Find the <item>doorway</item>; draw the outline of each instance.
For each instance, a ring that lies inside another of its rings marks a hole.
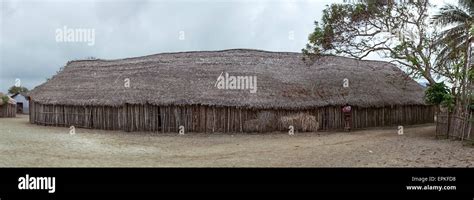
[[[21,102],[17,102],[17,113],[21,114],[22,112],[23,114],[23,103]]]

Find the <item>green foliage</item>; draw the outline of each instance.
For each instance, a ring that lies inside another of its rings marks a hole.
[[[4,94],[1,98],[2,102],[5,104],[7,104],[9,100],[9,97],[5,95]]]
[[[465,72],[471,67],[464,61],[471,55],[466,55],[467,49],[470,45],[472,38],[467,33],[474,33],[474,12],[468,10],[474,5],[473,0],[465,0],[467,1],[460,0],[458,6],[447,4],[440,8],[439,12],[432,16],[432,25],[449,28],[445,30],[435,39],[433,46],[434,47],[442,48],[437,59],[437,65],[443,67],[463,63],[464,66],[460,69],[461,76],[457,73],[455,78],[463,81]],[[454,72],[459,73],[458,67]]]
[[[9,94],[16,94],[21,92],[21,93],[30,91],[25,87],[21,87],[13,86],[9,88],[8,91]]]
[[[468,109],[473,110],[474,110],[474,94],[470,94],[469,97],[469,102]],[[474,122],[474,119],[471,120]]]
[[[360,33],[360,30],[356,30],[356,26],[369,26],[372,21],[371,20],[385,16],[391,11],[395,3],[382,2],[375,0],[367,0],[352,4],[339,4],[335,3],[328,6],[323,10],[323,14],[320,25],[316,20],[314,32],[309,35],[309,46],[316,46],[318,50],[328,50],[334,48],[333,44],[344,38],[345,34],[344,31],[350,32],[351,31],[355,31]],[[306,48],[307,51],[311,51],[311,48]],[[390,16],[386,17],[390,19]]]
[[[474,11],[474,1],[470,0],[458,0],[458,3],[464,7],[466,8]]]
[[[413,56],[407,56],[407,60],[411,62],[411,64],[415,66],[419,65],[419,61],[417,57]]]
[[[459,91],[457,95],[460,101],[456,102],[463,108],[473,108],[471,93],[471,82],[474,77],[474,73],[472,69],[472,65],[466,61],[471,60],[470,48],[472,44],[474,32],[474,1],[470,0],[459,0],[457,5],[447,4],[440,8],[439,12],[432,17],[432,21],[433,25],[443,28],[448,28],[434,41],[434,47],[438,47],[441,48],[440,55],[438,55],[439,64],[436,64],[442,68],[446,68],[454,74],[452,82],[460,82]]]
[[[468,72],[468,77],[469,81],[474,81],[474,66],[471,66]]]
[[[442,106],[448,108],[449,111],[453,111],[455,106],[455,99],[454,95],[450,94],[444,94],[443,97],[443,101],[441,103]]]
[[[454,97],[449,93],[449,89],[448,88],[444,83],[445,82],[439,82],[441,83],[436,83],[428,87],[426,91],[425,92],[425,101],[430,104],[441,105],[449,107],[454,103]]]
[[[436,82],[432,76],[432,64],[436,50],[431,49],[431,44],[434,37],[435,33],[428,25],[428,11],[432,6],[426,1],[418,1],[408,2],[390,1],[362,0],[357,3],[351,4],[342,4],[334,3],[326,7],[323,12],[321,23],[316,22],[314,30],[309,36],[307,45],[302,51],[306,58],[314,58],[320,55],[328,55],[332,54],[360,59],[364,59],[371,54],[375,53],[384,58],[392,59],[391,62],[397,64],[413,78],[423,77],[431,84]]]

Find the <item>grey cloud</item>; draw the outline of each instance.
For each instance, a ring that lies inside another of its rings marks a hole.
[[[69,60],[85,58],[91,56],[108,59],[138,56],[163,52],[198,50],[215,50],[233,48],[251,48],[267,50],[299,52],[307,42],[307,36],[313,29],[313,22],[320,18],[322,9],[330,1],[263,1],[259,2],[247,1],[138,1],[124,1],[114,2],[101,0],[97,1],[66,2],[54,1],[7,1],[2,3],[1,24],[2,30],[1,34],[0,91],[6,91],[14,82],[16,78],[20,78],[24,86],[31,89],[52,76]],[[71,28],[95,28],[95,46],[89,46],[85,43],[59,43],[55,41],[55,30],[64,26]],[[178,40],[180,30],[185,32],[185,40]],[[294,40],[288,40],[289,31],[294,31]]]

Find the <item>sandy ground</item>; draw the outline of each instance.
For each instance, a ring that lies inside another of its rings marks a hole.
[[[129,133],[118,131],[108,131],[84,129],[76,129],[76,135],[69,134],[69,128],[59,127],[48,127],[29,124],[27,116],[19,116],[15,118],[0,118],[0,167],[474,167],[474,149],[459,141],[435,139],[433,135],[435,127],[431,125],[405,127],[405,134],[401,136],[397,135],[396,127],[390,129],[343,132],[298,133],[293,136],[283,133],[251,134],[216,134],[192,133],[182,136],[175,134]]]

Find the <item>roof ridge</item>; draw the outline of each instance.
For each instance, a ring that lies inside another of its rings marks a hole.
[[[273,51],[247,48],[231,48],[233,49],[212,50],[204,50],[186,51],[164,52],[147,55],[134,57],[130,57],[113,59],[81,59],[68,61],[67,65],[68,64],[74,62],[84,62],[93,61],[91,62],[99,61],[103,61],[110,62],[127,60],[134,59],[138,59],[156,56],[163,55],[183,54],[186,53],[212,53],[229,52],[238,51],[259,52],[265,53],[284,54],[296,54],[300,55],[303,53],[297,52]]]
[[[130,60],[136,60],[163,55],[173,55],[177,54],[196,53],[213,53],[232,52],[239,51],[256,52],[274,54],[283,54],[304,55],[300,52],[278,51],[274,51],[258,49],[244,48],[230,48],[232,49],[212,50],[206,50],[186,51],[164,52],[147,55],[134,57],[130,57],[113,59],[84,59],[72,60],[68,61],[66,65],[77,62],[98,62],[96,61],[105,62],[114,62]],[[357,61],[384,63],[387,64],[394,65],[393,63],[386,61],[379,60],[361,59],[354,58],[341,56],[337,55],[327,54],[322,57],[333,57],[337,58],[342,59]]]

